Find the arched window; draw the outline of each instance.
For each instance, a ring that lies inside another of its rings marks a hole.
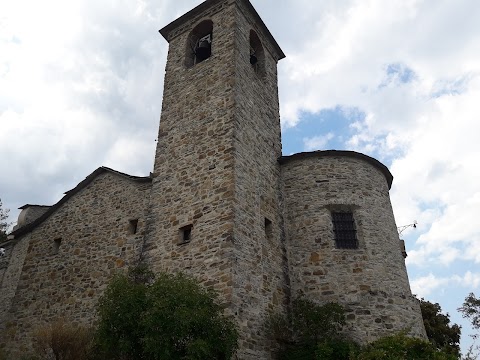
[[[255,31],[251,30],[250,33],[250,63],[257,74],[263,76],[265,72],[265,58],[264,49],[260,40],[258,36]]]
[[[212,43],[213,37],[213,22],[210,20],[204,20],[195,27],[188,36],[186,54],[185,64],[188,68],[207,59],[211,56]]]

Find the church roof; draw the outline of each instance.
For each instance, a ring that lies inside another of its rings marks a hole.
[[[199,5],[159,30],[160,34],[169,42],[170,40],[169,36],[170,32],[180,26],[189,21],[209,8],[225,0],[206,0]],[[250,12],[272,45],[279,56],[278,60],[285,58],[285,54],[280,47],[255,9],[249,0],[235,0],[243,3],[244,5]]]
[[[117,171],[103,166],[98,168],[90,174],[74,188],[65,192],[65,196],[55,204],[49,207],[49,209],[42,215],[33,221],[13,231],[8,235],[17,238],[32,231],[35,228],[42,223],[52,214],[72,197],[86,187],[98,176],[104,173],[108,172],[135,182],[151,182],[152,180],[150,176],[146,177],[133,176],[128,174]],[[26,204],[19,209],[22,209],[32,205]]]
[[[387,167],[379,161],[372,157],[368,156],[364,154],[353,151],[341,150],[317,150],[319,151],[305,152],[298,153],[288,156],[282,156],[279,160],[280,164],[283,164],[293,160],[299,160],[307,158],[318,157],[316,158],[325,157],[329,157],[333,156],[340,157],[348,157],[358,159],[365,161],[369,163],[381,171],[385,177],[387,181],[389,189],[391,188],[393,180],[393,176]]]

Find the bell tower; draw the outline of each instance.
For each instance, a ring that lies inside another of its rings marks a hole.
[[[240,332],[239,359],[269,359],[270,353],[264,331],[264,319],[269,310],[281,310],[288,300],[288,279],[280,200],[280,169],[281,143],[277,78],[277,64],[284,54],[248,0],[207,0],[159,31],[169,44],[164,87],[163,101],[155,160],[148,227],[145,238],[144,257],[156,271],[181,271],[191,274],[220,293],[230,312],[236,317]]]

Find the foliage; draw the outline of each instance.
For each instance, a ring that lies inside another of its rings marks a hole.
[[[301,297],[293,301],[290,316],[285,316],[278,314],[271,316],[268,323],[269,329],[280,344],[279,359],[284,360],[408,360],[412,359],[421,360],[458,360],[458,352],[452,351],[459,348],[443,346],[449,342],[435,343],[407,336],[405,332],[381,338],[370,344],[361,347],[342,335],[342,327],[345,323],[344,309],[340,305],[331,303],[322,306]],[[458,325],[450,326],[448,316],[442,315],[438,304],[432,304],[424,301],[426,309],[431,312],[428,317],[433,318],[431,322],[433,329],[439,328],[445,330],[442,326],[459,335]],[[433,333],[440,339],[444,339],[438,334],[445,334],[438,330]]]
[[[318,343],[315,352],[315,359],[320,360],[355,359],[356,354],[360,351],[360,346],[351,340],[344,338],[332,338]]]
[[[0,200],[0,243],[6,240],[7,240],[7,235],[8,227],[11,225],[7,221],[10,209],[3,209],[3,207],[1,199]]]
[[[450,319],[448,314],[442,314],[442,310],[439,304],[427,301],[422,298],[420,301],[420,305],[424,324],[429,341],[438,349],[442,349],[447,353],[454,355],[458,358],[460,355],[460,344],[459,346],[461,331],[461,327],[456,324],[450,324]]]
[[[479,358],[479,353],[478,355],[479,347],[473,344],[472,344],[465,355],[462,354],[462,360],[478,360]]]
[[[470,293],[466,298],[462,306],[458,309],[462,314],[463,317],[468,319],[471,323],[472,327],[476,330],[480,330],[480,299],[476,297],[474,293]]]
[[[360,353],[352,359],[359,360],[407,360],[411,359],[420,360],[454,360],[458,358],[455,355],[446,353],[443,351],[436,349],[432,343],[418,338],[409,337],[404,333],[400,333],[395,335],[384,337],[364,347]]]
[[[177,275],[162,273],[154,280],[151,272],[145,268],[137,268],[125,275],[118,275],[110,283],[98,306],[98,329],[95,335],[95,352],[99,359],[159,360],[192,359],[229,359],[236,349],[238,334],[233,320],[223,314],[223,310],[214,292],[204,289],[193,279],[182,274]]]
[[[480,299],[476,297],[474,293],[470,293],[465,299],[462,307],[458,308],[458,311],[462,313],[462,316],[470,321],[471,325],[474,330],[480,330]],[[464,358],[466,360],[471,360],[475,359],[480,358],[480,347],[477,343],[473,343]],[[478,340],[479,334],[470,335],[474,340]]]
[[[322,306],[300,296],[292,302],[291,314],[287,317],[282,314],[276,314],[271,316],[268,321],[267,326],[275,338],[280,344],[279,358],[285,360],[294,359],[298,360],[305,359],[335,359],[340,360],[349,358],[350,353],[356,349],[356,345],[341,335],[341,329],[345,322],[345,316],[343,307],[335,303],[328,303]]]
[[[85,327],[67,323],[63,320],[59,320],[49,325],[39,328],[35,331],[33,341],[36,354],[38,359],[45,360],[84,360],[88,359],[88,354],[90,350],[92,341],[91,330]]]

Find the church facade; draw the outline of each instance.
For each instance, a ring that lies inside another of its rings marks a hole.
[[[415,336],[426,337],[418,301],[412,296],[389,195],[393,177],[384,165],[369,156],[351,151],[326,150],[282,156],[278,93],[277,64],[285,55],[248,0],[207,0],[159,31],[169,44],[162,108],[153,173],[145,177],[132,176],[104,167],[97,169],[53,206],[24,205],[17,226],[3,245],[6,254],[0,258],[0,329],[6,347],[20,352],[29,351],[31,335],[35,328],[59,317],[78,323],[91,324],[94,319],[94,307],[114,273],[144,261],[155,271],[180,271],[193,275],[203,284],[218,291],[229,312],[235,316],[240,332],[238,359],[271,359],[271,348],[264,327],[266,316],[273,311],[287,311],[291,300],[300,294],[319,303],[340,302],[347,310],[347,330],[357,341],[366,342],[405,329]]]

